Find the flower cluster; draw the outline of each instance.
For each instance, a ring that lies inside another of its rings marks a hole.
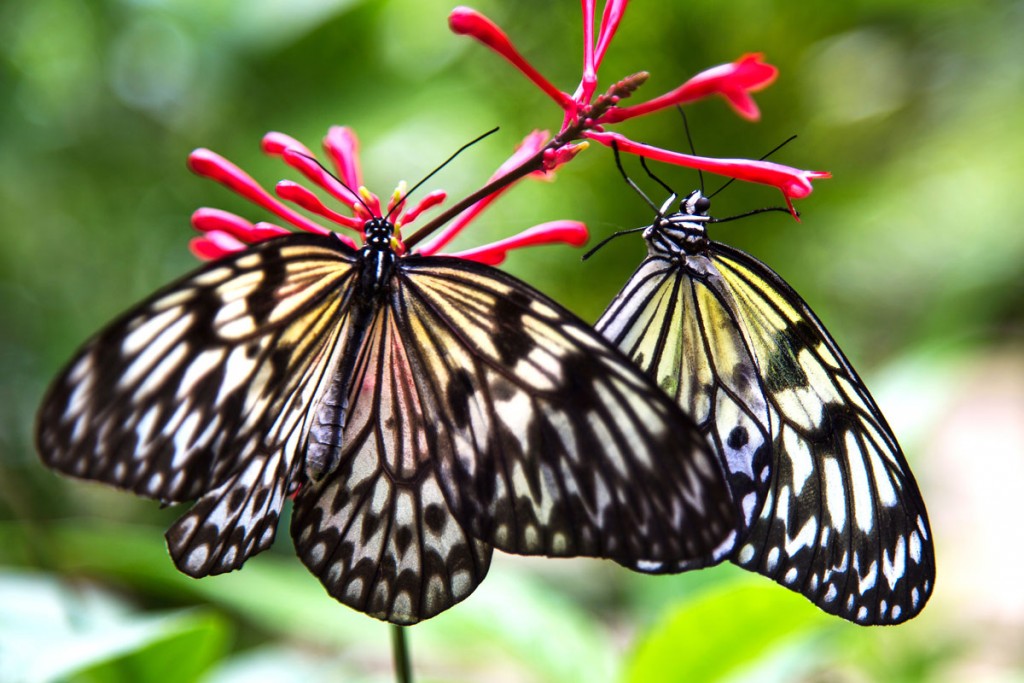
[[[801,170],[771,162],[743,159],[718,159],[678,153],[634,142],[618,133],[607,132],[604,126],[715,95],[721,96],[743,117],[753,120],[759,119],[759,109],[750,94],[769,86],[777,76],[777,68],[765,63],[760,54],[747,54],[734,62],[705,70],[671,91],[644,103],[627,107],[618,106],[623,97],[628,97],[647,77],[646,73],[636,74],[613,85],[608,92],[595,98],[598,83],[597,72],[624,14],[629,0],[607,0],[596,39],[594,35],[595,0],[582,0],[584,29],[583,70],[579,85],[571,95],[557,88],[523,57],[503,31],[493,22],[475,10],[464,7],[456,8],[448,18],[453,32],[473,37],[505,59],[558,104],[565,111],[562,128],[549,147],[555,150],[577,138],[588,139],[630,153],[660,161],[689,167],[746,181],[771,185],[781,190],[791,211],[795,215],[791,200],[806,197],[812,190],[811,180],[831,177],[827,172]]]
[[[415,205],[407,207],[407,192],[403,182],[393,192],[386,206],[363,185],[356,136],[349,128],[334,126],[322,141],[326,155],[335,169],[333,173],[317,160],[315,154],[298,141],[282,133],[271,132],[262,139],[262,149],[267,154],[277,156],[347,208],[352,215],[342,214],[326,206],[313,192],[292,181],[282,180],[275,186],[276,197],[233,163],[208,149],[196,149],[189,157],[189,166],[197,174],[216,181],[302,230],[317,234],[326,234],[333,231],[289,207],[280,200],[285,200],[361,238],[365,220],[383,216],[394,217],[396,251],[403,254],[408,250],[400,232],[425,212],[444,203],[447,194],[439,190],[429,192]],[[193,212],[192,223],[203,235],[193,239],[190,246],[198,258],[211,259],[244,249],[247,245],[291,232],[280,226],[266,222],[252,223],[237,215],[217,209],[201,208]],[[509,251],[520,247],[558,243],[580,246],[587,241],[587,228],[578,221],[561,220],[540,224],[499,242],[450,255],[493,265],[501,263]],[[414,251],[424,255],[438,254],[450,241],[511,185],[506,186],[473,203],[457,215],[444,230]],[[500,177],[524,158],[537,153],[548,136],[544,132],[534,132],[527,136],[511,157],[498,169],[493,177]],[[347,233],[339,232],[337,238],[354,248],[358,245]],[[531,175],[544,178],[548,171],[538,170]]]
[[[675,152],[636,142],[606,128],[610,125],[711,96],[720,96],[740,115],[753,121],[760,117],[752,94],[773,83],[779,71],[757,54],[747,54],[733,62],[707,69],[659,97],[631,106],[620,106],[648,77],[642,72],[617,81],[603,94],[598,94],[598,70],[622,19],[629,0],[607,0],[595,37],[595,0],[582,0],[584,27],[583,66],[580,82],[572,94],[559,89],[530,64],[495,23],[473,9],[458,7],[448,16],[452,31],[472,37],[499,54],[551,98],[563,111],[563,119],[557,135],[533,131],[480,189],[445,209],[410,235],[401,232],[427,211],[441,205],[447,197],[443,191],[432,191],[409,208],[406,187],[401,183],[386,203],[362,186],[356,137],[350,129],[334,126],[324,140],[325,153],[335,172],[329,172],[310,150],[286,134],[270,133],[261,142],[264,152],[277,156],[347,208],[350,216],[327,207],[316,194],[296,183],[282,180],[275,188],[276,197],[231,162],[206,149],[195,150],[189,158],[191,170],[223,184],[301,230],[322,234],[341,227],[338,238],[355,248],[365,221],[373,217],[388,217],[396,225],[395,249],[400,253],[412,252],[428,255],[439,253],[451,240],[515,183],[528,176],[547,178],[556,168],[570,161],[592,141],[647,158],[779,188],[794,216],[792,200],[806,197],[812,190],[812,180],[831,177],[827,172],[801,170],[764,160],[711,158]],[[193,214],[193,225],[204,234],[192,241],[192,249],[201,258],[214,258],[243,248],[248,244],[289,232],[284,227],[264,222],[253,224],[237,215],[204,207]],[[502,241],[451,255],[491,264],[499,264],[510,250],[530,245],[560,243],[581,246],[587,239],[586,227],[575,221],[562,220],[535,226]],[[285,204],[282,199],[332,224],[330,229]]]

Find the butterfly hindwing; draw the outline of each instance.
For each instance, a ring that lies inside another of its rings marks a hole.
[[[924,504],[903,453],[879,409],[852,367],[812,311],[778,275],[745,253],[716,244],[716,264],[736,295],[739,315],[750,332],[753,348],[763,372],[771,410],[777,467],[768,500],[748,539],[736,550],[735,561],[799,591],[827,611],[863,624],[898,623],[919,613],[932,591],[935,571],[932,539]]]
[[[713,270],[704,267],[702,277],[690,277],[671,260],[658,255],[647,258],[594,326],[619,347],[671,397],[684,408],[721,457],[733,496],[741,512],[741,531],[751,527],[768,492],[771,458],[769,416],[756,363],[749,351],[743,328],[729,313],[733,297]],[[726,546],[704,563],[721,560],[733,548]],[[692,568],[701,565],[692,562],[674,566]]]
[[[393,623],[410,624],[433,616],[468,596],[486,576],[492,552],[491,546],[476,539],[456,519],[443,492],[433,454],[432,433],[445,407],[429,412],[425,406],[439,403],[422,395],[430,389],[418,380],[409,358],[411,341],[398,328],[399,319],[390,305],[378,308],[357,353],[346,396],[350,411],[344,423],[338,467],[320,483],[303,487],[296,496],[292,519],[292,533],[299,556],[336,599],[356,609]]]

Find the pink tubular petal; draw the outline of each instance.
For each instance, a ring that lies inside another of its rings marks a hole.
[[[290,166],[299,171],[310,180],[330,193],[334,198],[343,203],[357,213],[362,209],[362,205],[354,193],[344,186],[325,169],[319,163],[315,158],[297,149],[291,148],[284,148],[281,153],[282,159]]]
[[[393,192],[389,199],[386,207],[385,216],[390,216],[394,214],[400,214],[404,211],[407,201],[407,186],[403,180]]]
[[[227,234],[247,244],[251,244],[291,233],[287,229],[268,223],[261,223],[254,225],[243,218],[232,213],[218,209],[202,207],[193,212],[191,219],[192,224],[195,229],[205,232],[218,232]]]
[[[243,218],[230,212],[213,208],[203,207],[194,211],[191,218],[191,223],[195,229],[204,232],[220,230],[234,234],[243,234],[252,230],[254,224]]]
[[[750,120],[757,120],[760,115],[757,105],[749,93],[758,91],[770,85],[777,76],[779,69],[762,61],[763,54],[748,54],[734,62],[713,67],[702,72],[672,91],[644,103],[624,108],[613,108],[602,117],[599,122],[610,124],[638,116],[642,116],[667,107],[684,104],[716,94],[721,95],[742,116]]]
[[[361,169],[359,163],[359,142],[355,134],[350,128],[341,126],[332,126],[323,142],[324,147],[334,163],[343,182],[354,190],[363,185]]]
[[[594,34],[593,30],[595,11],[595,0],[581,0],[583,19],[583,70],[580,84],[573,96],[573,100],[578,104],[586,104],[590,102],[597,84],[597,66],[594,53]]]
[[[299,141],[286,134],[278,132],[270,132],[265,134],[261,141],[261,148],[266,154],[280,156],[288,149],[294,149],[309,157],[316,157],[313,153]]]
[[[268,222],[261,221],[255,224],[254,229],[260,231],[272,231],[274,230],[281,231],[281,234],[294,234],[294,233]],[[329,235],[333,236],[351,248],[358,249],[356,242],[347,236],[330,230]]]
[[[383,215],[379,198],[378,196],[372,193],[364,186],[359,186],[358,191],[359,195],[365,204],[365,209],[368,209],[371,215],[374,216],[379,217]]]
[[[429,193],[417,204],[403,214],[396,223],[401,226],[407,226],[425,211],[444,202],[448,195],[442,190],[434,190]]]
[[[512,155],[504,162],[499,167],[492,175],[488,181],[492,181],[506,174],[544,148],[550,136],[549,131],[536,129],[527,134],[517,147]]]
[[[628,4],[629,0],[607,0],[605,6],[601,22],[601,26],[598,38],[595,59],[595,69],[599,69],[600,65],[611,42],[615,35]]]
[[[568,144],[555,150],[547,150],[545,153],[544,164],[544,171],[537,173],[546,179],[553,180],[552,173],[557,167],[569,162],[578,154],[589,147],[589,143],[586,140],[579,143]],[[550,151],[551,154],[546,153]]]
[[[227,233],[216,231],[211,231],[200,237],[192,238],[189,242],[189,249],[199,260],[214,260],[245,249],[246,245]]]
[[[251,177],[235,165],[219,155],[207,149],[201,148],[193,151],[188,158],[189,168],[198,175],[209,178],[218,182],[247,199],[272,212],[303,230],[318,234],[326,234],[330,231],[287,207],[274,198]]]
[[[308,189],[291,181],[284,180],[279,182],[274,189],[281,199],[295,203],[302,208],[348,228],[361,232],[363,228],[363,220],[343,215],[327,207]]]
[[[614,142],[621,151],[668,163],[697,169],[745,181],[774,186],[782,192],[791,211],[795,215],[790,199],[803,199],[813,191],[811,180],[830,178],[830,172],[801,170],[773,162],[742,159],[718,159],[673,152],[635,142],[616,133],[597,133],[587,132],[587,137],[608,146]]]
[[[518,234],[491,244],[451,254],[453,256],[490,265],[497,265],[503,262],[511,250],[533,246],[553,244],[567,244],[578,247],[586,243],[589,235],[585,224],[576,221],[563,220],[544,223],[528,229]]]
[[[265,135],[261,142],[261,146],[264,152],[270,155],[280,156],[288,165],[298,170],[309,179],[326,190],[337,199],[352,208],[359,204],[354,195],[350,192],[320,166],[312,152],[300,142],[285,134],[277,132],[272,132]]]
[[[503,57],[564,109],[574,106],[573,98],[561,91],[539,73],[516,49],[502,30],[488,18],[473,9],[466,7],[457,7],[449,14],[449,28],[457,34],[471,36]]]
[[[494,193],[475,203],[459,214],[432,238],[417,249],[418,253],[425,255],[431,255],[440,251],[466,227],[499,196],[507,189],[507,187]]]

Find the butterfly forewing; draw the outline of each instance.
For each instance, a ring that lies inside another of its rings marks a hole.
[[[39,412],[37,431],[38,450],[48,465],[73,476],[100,481],[166,502],[201,500],[172,530],[171,549],[180,568],[196,576],[239,567],[247,555],[268,545],[295,462],[295,449],[287,447],[298,431],[315,384],[310,378],[321,376],[347,303],[334,293],[351,275],[352,259],[336,249],[314,248],[285,239],[266,242],[240,255],[213,263],[165,288],[118,319],[85,345],[51,387]]]
[[[863,383],[813,313],[792,289],[764,265],[743,253],[718,244],[716,262],[737,295],[738,313],[752,336],[754,351],[763,370],[772,417],[777,468],[769,499],[750,535],[737,551],[736,561],[805,594],[827,611],[861,623],[897,623],[918,614],[932,591],[935,571],[932,539],[923,501],[899,445]]]
[[[739,251],[705,239],[706,216],[693,217],[695,192],[682,206],[687,211],[661,218],[646,232],[650,254],[595,326],[627,353],[690,413],[707,434],[722,460],[741,510],[745,530],[729,553],[733,561],[805,595],[824,610],[862,624],[897,624],[920,612],[934,584],[934,553],[924,505],[900,447],[866,388],[826,330],[796,292],[764,264]],[[681,571],[695,566],[694,562],[634,566],[647,571]]]
[[[534,290],[496,270],[461,261],[441,258],[406,261],[400,309],[415,377],[429,386],[418,393],[440,402],[434,409],[438,460],[447,494],[459,519],[477,536],[508,552],[559,556],[586,555],[638,562],[694,559],[711,554],[735,528],[735,517],[719,465],[691,421],[621,355],[580,320]]]

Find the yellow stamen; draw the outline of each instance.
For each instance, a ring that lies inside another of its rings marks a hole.
[[[392,198],[392,202],[397,202],[406,194],[408,186],[407,182],[403,180],[398,183],[398,184],[393,193]]]

